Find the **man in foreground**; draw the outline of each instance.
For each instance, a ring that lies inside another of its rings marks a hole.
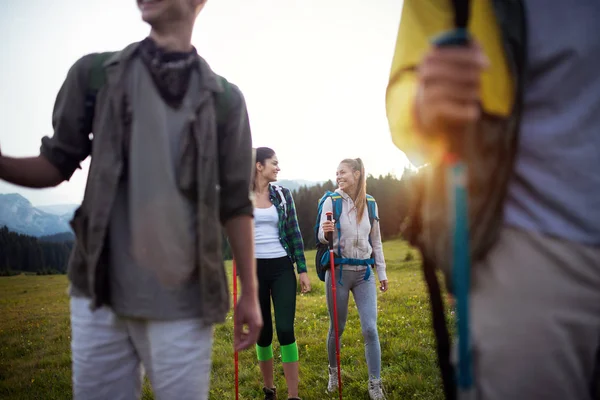
[[[470,242],[473,262],[470,312],[475,384],[478,400],[598,399],[598,374],[600,370],[600,78],[598,71],[600,36],[591,33],[589,25],[600,18],[600,3],[593,0],[579,0],[571,2],[472,0],[469,30],[475,40],[467,47],[437,48],[429,40],[452,27],[453,7],[462,1],[405,0],[387,96],[388,117],[394,141],[415,163],[428,161],[413,212],[411,241],[421,248],[425,261],[445,271],[450,284],[450,216],[443,153],[451,149],[468,167]]]
[[[149,37],[112,54],[87,54],[73,65],[58,95],[53,114],[54,136],[42,138],[40,156],[29,158],[0,157],[0,179],[22,186],[37,188],[51,187],[69,179],[85,158],[92,157],[84,199],[72,222],[77,241],[69,263],[74,399],[131,399],[140,397],[143,365],[158,399],[207,399],[209,387],[213,325],[224,321],[229,305],[227,278],[222,262],[220,222],[224,225],[237,262],[242,291],[237,307],[234,345],[239,351],[255,344],[262,325],[258,301],[253,239],[253,208],[249,195],[253,167],[250,129],[244,99],[239,89],[214,73],[190,44],[194,23],[206,0],[137,0],[142,18],[152,28]]]

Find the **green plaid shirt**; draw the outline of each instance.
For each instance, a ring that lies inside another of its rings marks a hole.
[[[270,200],[276,207],[278,214],[279,239],[283,247],[293,263],[296,263],[297,271],[299,274],[307,271],[303,240],[298,223],[295,205],[291,193],[289,189],[279,186],[285,200],[285,207],[277,191],[273,185],[269,185]]]

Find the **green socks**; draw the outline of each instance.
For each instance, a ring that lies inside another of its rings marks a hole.
[[[299,361],[299,357],[297,343],[295,342],[288,345],[281,346],[281,352],[282,362],[285,363],[295,362]],[[257,357],[259,361],[270,361],[273,357],[273,353],[272,344],[266,347],[262,347],[256,344],[256,349]]]
[[[297,344],[296,342],[293,343],[288,345],[282,346],[281,347],[282,362],[285,363],[295,362],[299,361],[298,349]]]
[[[273,354],[272,345],[271,343],[270,345],[266,347],[262,347],[258,345],[256,345],[256,349],[257,357],[259,361],[268,361],[273,358]]]

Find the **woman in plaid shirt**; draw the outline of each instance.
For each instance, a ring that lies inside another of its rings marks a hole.
[[[293,264],[296,263],[303,293],[310,291],[310,282],[307,272],[303,242],[298,223],[294,202],[289,189],[273,184],[280,170],[275,152],[271,148],[259,147],[256,151],[256,166],[254,184],[255,206],[254,216],[255,220],[255,253],[257,260],[257,272],[259,284],[259,299],[264,325],[256,345],[257,355],[263,377],[265,400],[277,398],[273,378],[273,355],[272,346],[273,330],[271,318],[271,297],[273,301],[277,334],[281,349],[282,362],[288,390],[288,399],[298,399],[298,350],[294,333],[294,323],[296,303],[296,277]]]

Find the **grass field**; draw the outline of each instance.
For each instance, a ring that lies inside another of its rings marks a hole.
[[[67,279],[63,276],[20,276],[0,278],[0,398],[5,400],[22,399],[71,399],[70,334],[67,290]],[[416,252],[400,241],[391,241],[384,244],[390,289],[378,297],[379,318],[378,323],[382,352],[382,377],[388,399],[441,399],[442,395],[431,327],[429,306]],[[296,318],[296,333],[300,354],[300,395],[305,400],[333,399],[338,396],[326,394],[327,376],[327,358],[325,347],[328,322],[323,283],[317,278],[311,265],[310,270],[313,289],[311,293],[299,296]],[[342,342],[341,358],[345,400],[369,399],[366,389],[367,374],[361,330],[355,305],[351,300],[349,318]],[[225,324],[218,326],[215,331],[210,399],[234,399],[234,369],[232,343],[232,321],[230,313]],[[240,399],[261,399],[261,379],[254,352],[250,350],[240,354]],[[275,382],[283,399],[286,389],[276,339],[273,347],[276,355]],[[146,381],[143,399],[153,399],[152,392]],[[307,251],[307,261],[311,264],[315,253]]]

